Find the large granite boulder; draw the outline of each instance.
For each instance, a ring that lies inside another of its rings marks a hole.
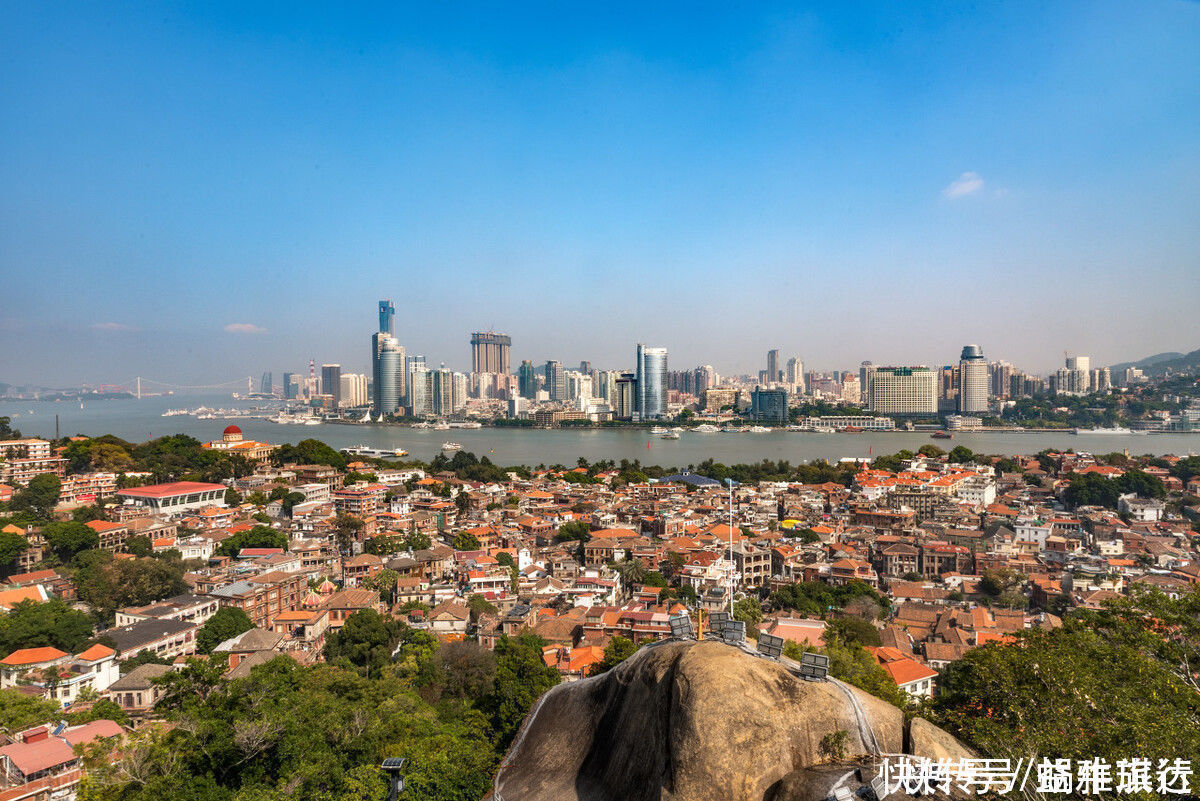
[[[914,753],[921,756],[959,758],[971,755],[963,745],[946,733],[921,720],[913,738],[900,710],[855,688],[835,682],[808,682],[798,679],[782,665],[715,641],[672,641],[642,649],[617,668],[601,676],[555,687],[532,709],[496,777],[493,798],[497,801],[781,801],[824,798],[838,780],[853,787],[864,778],[855,768],[871,764],[870,756],[879,753]]]

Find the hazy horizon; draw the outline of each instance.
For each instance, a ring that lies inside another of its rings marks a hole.
[[[974,7],[614,6],[565,10],[547,5],[330,10],[299,4],[276,16],[229,5],[136,10],[100,5],[16,6],[2,32],[0,258],[7,302],[0,309],[0,382],[57,386],[125,382],[138,375],[179,384],[209,384],[262,373],[306,372],[309,357],[366,373],[378,298],[390,297],[397,306],[396,334],[408,351],[458,370],[470,369],[469,333],[490,328],[513,336],[512,360],[631,368],[637,341],[668,347],[672,370],[710,363],[722,374],[757,373],[772,347],[818,370],[851,369],[860,363],[948,365],[966,343],[1035,374],[1054,371],[1067,349],[1105,365],[1200,347],[1200,47],[1200,3],[1167,2],[1129,5],[1072,2]]]

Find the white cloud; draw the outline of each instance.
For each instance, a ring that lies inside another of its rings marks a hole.
[[[949,199],[955,199],[977,193],[984,188],[984,181],[978,173],[971,171],[963,173],[942,190],[943,196]]]
[[[224,331],[229,333],[242,334],[260,334],[265,333],[267,329],[250,323],[232,323],[224,326]]]
[[[107,332],[130,332],[139,330],[136,326],[115,322],[108,321],[93,324],[91,327],[93,330]]]

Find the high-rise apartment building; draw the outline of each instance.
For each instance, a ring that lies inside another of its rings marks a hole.
[[[637,413],[636,409],[637,399],[637,379],[634,373],[622,373],[615,382],[616,402],[614,406],[614,415],[619,419],[628,420],[633,418]]]
[[[340,397],[341,387],[340,382],[341,368],[340,364],[323,364],[321,368],[321,390],[323,394],[331,396],[333,400],[334,407],[337,408],[340,404]]]
[[[412,362],[408,378],[408,391],[407,406],[411,415],[421,417],[433,414],[432,396],[433,392],[433,385],[432,374],[423,362]]]
[[[804,366],[802,361],[797,357],[792,357],[787,360],[784,381],[791,387],[794,392],[804,392]]]
[[[667,393],[666,378],[668,368],[667,349],[660,347],[650,347],[640,343],[637,346],[637,384],[635,400],[635,412],[639,419],[645,420],[665,418]]]
[[[1008,399],[1012,393],[1011,388],[1014,366],[1004,361],[1000,361],[989,364],[991,391],[991,396],[1001,399]]]
[[[508,374],[510,370],[510,359],[511,339],[508,335],[489,331],[472,333],[470,342],[472,349],[472,373]]]
[[[551,401],[561,401],[566,400],[566,384],[565,371],[561,362],[554,360],[548,360],[544,366],[545,386]]]
[[[875,369],[871,382],[871,393],[870,410],[883,415],[913,415],[936,414],[938,410],[937,397],[937,375],[927,366],[907,367],[879,367]]]
[[[1065,360],[1065,367],[1069,374],[1065,382],[1065,387],[1059,386],[1058,392],[1066,392],[1084,394],[1091,391],[1091,379],[1090,356],[1072,356],[1068,355]]]
[[[986,412],[989,407],[989,395],[990,383],[988,366],[980,346],[972,344],[963,347],[960,358],[959,373],[958,409],[961,414],[972,414]]]
[[[340,376],[339,405],[344,408],[353,408],[367,405],[369,401],[367,389],[368,382],[366,374],[342,373]]]
[[[622,375],[621,371],[607,370],[600,370],[596,372],[593,388],[594,397],[608,403],[615,411],[618,405],[617,400],[617,381]]]

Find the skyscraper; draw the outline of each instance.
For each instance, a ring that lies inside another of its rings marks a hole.
[[[803,367],[803,362],[797,357],[793,357],[788,360],[785,378],[786,383],[790,385],[794,391],[804,392]]]
[[[472,347],[472,373],[479,373],[508,374],[510,370],[510,355],[511,339],[508,335],[489,331],[472,333],[470,342]]]
[[[963,347],[960,358],[959,371],[959,386],[958,411],[964,414],[987,412],[989,396],[989,369],[980,346],[972,344]]]
[[[550,400],[555,401],[566,400],[566,385],[565,372],[561,362],[554,360],[549,360],[545,363],[544,371],[546,386]]]
[[[379,330],[372,336],[371,373],[372,387],[371,403],[375,416],[392,415],[399,409],[406,393],[405,351],[394,336],[395,307],[389,299],[379,300]]]
[[[871,361],[863,361],[860,365],[859,373],[860,391],[862,394],[863,403],[870,405],[872,397],[872,382],[876,368]]]
[[[779,368],[779,355],[780,351],[777,349],[770,349],[767,354],[767,381],[773,383],[779,381],[781,374]]]
[[[322,393],[331,396],[333,400],[334,408],[336,408],[340,405],[341,395],[341,386],[340,382],[341,368],[340,364],[323,364],[321,370],[321,377]]]
[[[299,397],[300,380],[298,375],[288,372],[283,374],[282,380],[283,388],[283,396],[285,400],[290,400]]]
[[[535,367],[530,360],[523,360],[518,371],[518,392],[521,397],[532,400],[536,398],[537,388],[537,383]]]
[[[395,336],[394,326],[395,308],[390,299],[384,299],[379,301],[379,332],[385,333]]]
[[[635,411],[640,419],[660,419],[666,415],[667,384],[666,379],[668,369],[667,362],[667,349],[660,347],[650,347],[640,343],[637,346],[637,381]]]

